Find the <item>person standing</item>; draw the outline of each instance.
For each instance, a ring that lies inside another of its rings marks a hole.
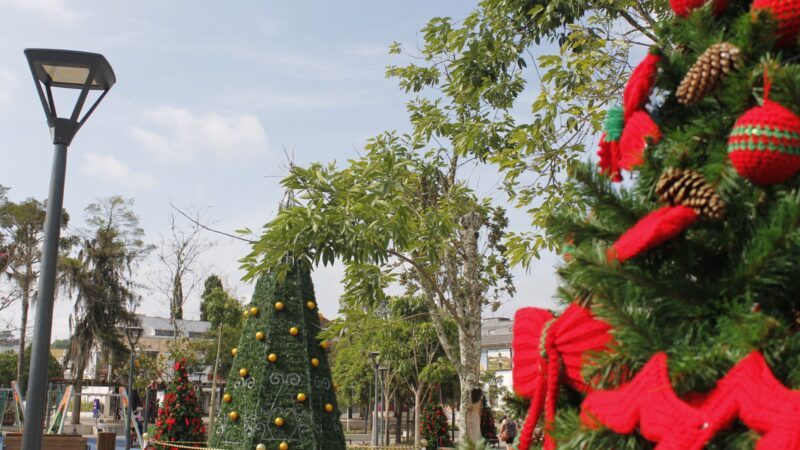
[[[503,416],[500,428],[500,440],[506,443],[506,450],[513,450],[513,444],[515,437],[516,439],[517,426],[516,422],[511,418],[507,416]]]

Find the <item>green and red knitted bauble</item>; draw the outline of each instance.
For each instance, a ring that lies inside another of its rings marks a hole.
[[[786,108],[766,98],[763,105],[750,109],[736,121],[728,141],[728,155],[734,167],[740,175],[759,185],[782,183],[800,172],[800,118]],[[767,85],[765,92],[769,90]]]
[[[689,16],[692,11],[703,6],[711,1],[713,1],[713,9],[715,14],[718,15],[722,13],[728,6],[728,0],[674,0],[670,0],[670,5],[677,16],[684,17]]]
[[[755,0],[752,5],[752,11],[768,10],[778,23],[777,33],[779,37],[777,44],[781,46],[792,46],[797,44],[798,34],[800,31],[800,0]]]

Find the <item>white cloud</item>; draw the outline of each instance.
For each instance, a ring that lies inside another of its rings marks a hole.
[[[81,172],[87,175],[92,176],[107,184],[111,185],[120,186],[131,189],[145,189],[153,187],[159,182],[152,174],[134,172],[125,164],[117,160],[114,156],[106,154],[98,154],[90,153],[84,155]]]
[[[0,5],[7,4],[22,10],[34,11],[43,15],[46,19],[56,21],[63,23],[71,23],[80,19],[84,15],[69,6],[67,0],[0,0]]]
[[[12,94],[17,88],[19,84],[17,77],[10,71],[4,69],[0,69],[0,108],[10,104],[12,98]]]
[[[147,111],[143,114],[144,119],[152,124],[155,130],[136,126],[130,129],[131,135],[163,162],[190,161],[202,155],[213,155],[222,160],[239,159],[265,153],[268,149],[268,140],[264,129],[257,117],[250,114],[233,114],[225,116],[213,112],[200,115],[195,115],[185,109],[165,106],[161,106]]]

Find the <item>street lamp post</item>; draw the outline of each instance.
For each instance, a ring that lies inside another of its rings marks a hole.
[[[374,402],[372,438],[372,446],[378,446],[378,431],[377,427],[379,422],[378,417],[378,411],[379,387],[379,377],[378,372],[379,366],[378,362],[379,352],[371,352],[370,357],[373,363],[374,373],[374,381],[375,385],[374,394]]]
[[[379,370],[380,374],[381,396],[381,412],[382,417],[380,429],[381,434],[379,440],[384,440],[384,444],[388,446],[388,439],[386,439],[388,436],[388,404],[384,403],[386,401],[385,398],[386,393],[384,384],[386,379],[386,375],[389,369],[386,367],[380,367]]]
[[[131,446],[131,424],[133,409],[133,386],[135,355],[135,347],[143,332],[142,327],[125,327],[125,333],[131,350],[130,353],[130,360],[127,395],[128,397],[127,413],[125,422],[125,446],[126,450],[130,450]]]
[[[23,450],[40,450],[45,412],[48,362],[50,346],[59,240],[67,155],[67,149],[76,134],[115,82],[115,75],[107,60],[99,54],[61,50],[35,49],[25,49],[25,53],[50,130],[53,143],[55,147],[47,207],[35,319],[25,414],[26,424],[23,439]],[[54,88],[78,89],[80,93],[70,117],[58,117],[52,92]],[[80,115],[91,90],[103,91],[81,119]]]

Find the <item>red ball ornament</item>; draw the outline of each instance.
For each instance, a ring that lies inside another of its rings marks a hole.
[[[740,175],[759,185],[767,185],[785,182],[800,171],[800,118],[788,109],[768,99],[770,84],[765,74],[765,99],[762,106],[751,108],[737,120],[730,134],[728,142],[728,154],[733,166]]]
[[[713,10],[715,15],[721,14],[728,7],[728,0],[670,0],[670,5],[677,16],[684,17],[688,17],[694,9],[700,8],[710,1],[713,1]]]
[[[755,0],[752,5],[752,10],[754,13],[760,10],[764,10],[769,11],[776,21],[778,25],[777,32],[779,39],[776,43],[780,46],[792,46],[797,44],[797,37],[800,32],[800,0]]]

